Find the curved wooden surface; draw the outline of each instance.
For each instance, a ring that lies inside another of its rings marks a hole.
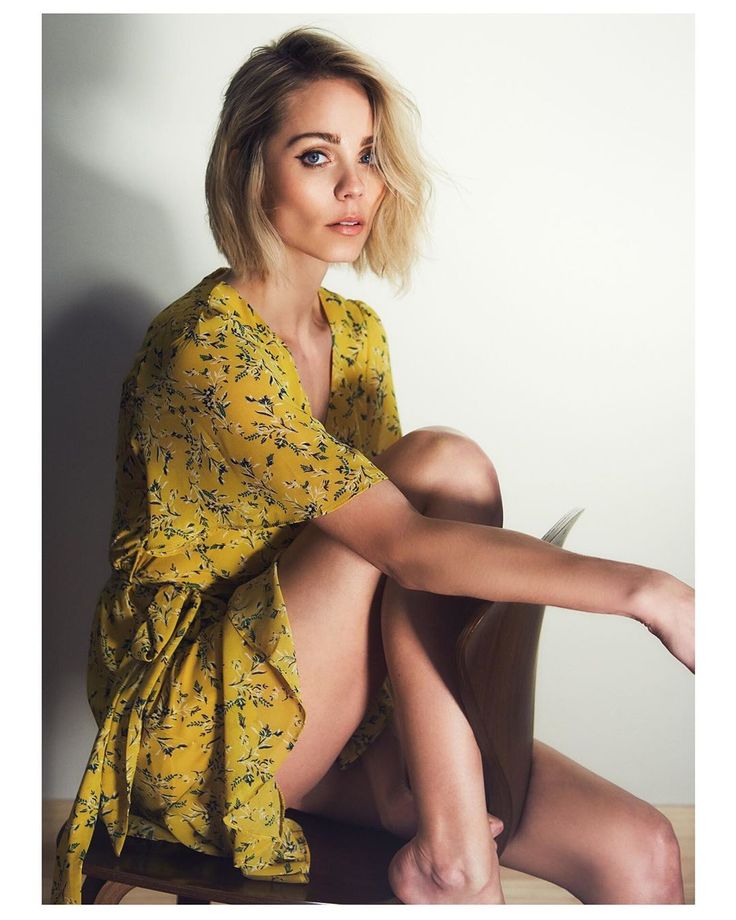
[[[82,868],[86,878],[83,888],[83,903],[118,903],[133,886],[176,894],[179,904],[196,904],[214,902],[234,904],[307,904],[311,903],[368,904],[397,903],[388,883],[388,866],[393,855],[406,841],[382,830],[350,825],[287,808],[286,815],[295,819],[303,828],[309,843],[311,858],[310,879],[309,883],[286,883],[248,879],[233,865],[231,857],[218,857],[199,853],[180,844],[149,840],[131,836],[126,839],[120,858],[115,855],[104,825],[98,822]]]
[[[504,829],[496,840],[499,856],[517,829],[523,809],[530,777],[534,720],[534,706],[538,644],[545,607],[541,605],[503,602],[479,602],[478,611],[471,615],[457,642],[456,657],[462,703],[482,754],[488,811],[504,821]],[[561,546],[583,509],[575,509],[564,516],[544,535],[543,540]]]

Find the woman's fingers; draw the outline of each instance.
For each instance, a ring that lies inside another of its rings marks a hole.
[[[695,669],[694,626],[694,592],[691,586],[664,572],[657,572],[655,577],[642,593],[636,618],[665,645],[669,652],[694,673]]]

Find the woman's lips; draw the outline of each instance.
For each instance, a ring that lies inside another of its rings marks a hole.
[[[352,236],[361,233],[365,226],[361,223],[353,225],[349,225],[337,223],[336,224],[328,225],[328,229],[332,229],[344,235]]]

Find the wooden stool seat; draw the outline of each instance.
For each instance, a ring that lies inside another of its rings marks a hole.
[[[176,894],[178,904],[224,903],[275,904],[337,903],[346,904],[369,904],[398,903],[388,884],[388,867],[392,857],[406,842],[382,830],[349,825],[287,808],[286,816],[294,819],[302,826],[309,844],[311,856],[309,883],[288,883],[252,880],[245,877],[232,863],[231,859],[199,853],[183,845],[134,837],[127,838],[120,857],[115,856],[105,826],[98,822],[82,868],[86,878],[82,894],[82,903],[118,903],[134,887]]]

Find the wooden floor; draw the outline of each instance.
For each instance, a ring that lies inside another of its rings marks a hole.
[[[579,902],[566,891],[552,884],[510,869],[502,868],[501,873],[502,885],[507,904],[578,904]],[[685,900],[687,904],[694,904],[694,806],[657,806],[672,822],[680,844],[685,888]],[[50,884],[53,867],[55,835],[71,808],[71,800],[48,800],[43,803],[43,842],[42,847],[43,903],[49,903]],[[134,888],[124,899],[122,903],[131,904],[175,904],[175,897],[171,895]]]

